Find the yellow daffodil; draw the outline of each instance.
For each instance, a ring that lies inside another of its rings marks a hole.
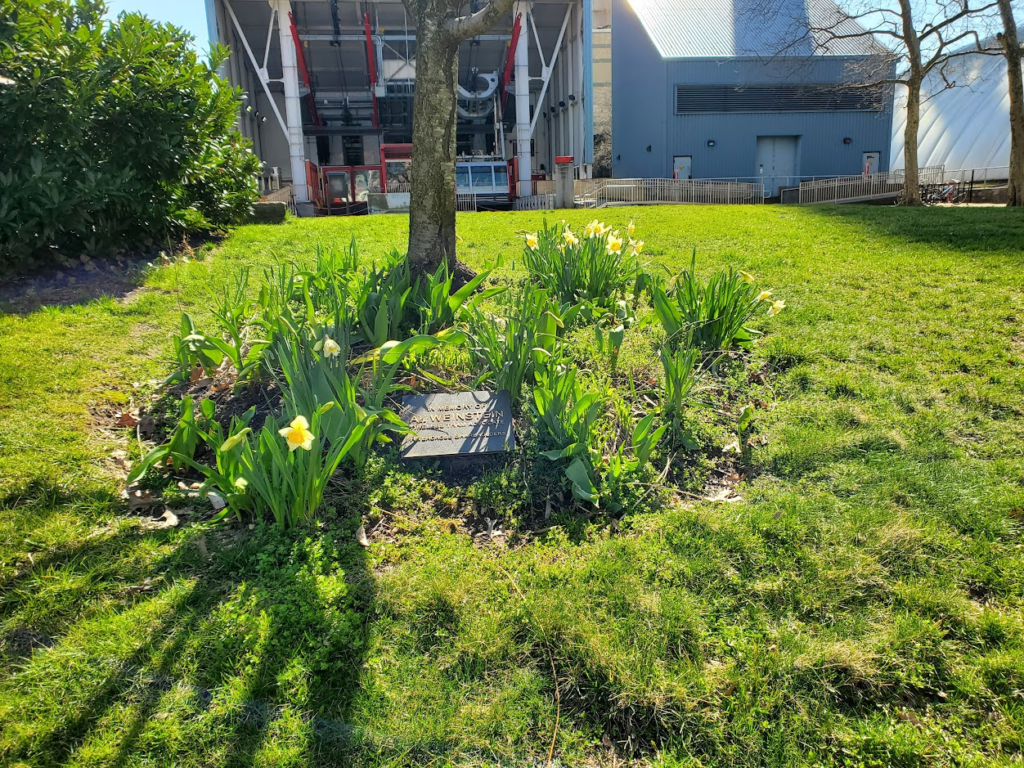
[[[539,242],[537,233],[531,233],[526,236],[526,246],[532,250],[536,250]]]
[[[784,309],[786,305],[784,300],[778,300],[773,302],[767,313],[770,316],[775,316]]]
[[[635,232],[635,225],[632,219],[627,226],[627,233],[631,238]]]
[[[757,297],[757,301],[761,302],[766,300],[772,296],[772,292],[769,290],[762,290]]]
[[[319,353],[321,352],[324,344],[324,340],[320,338],[316,343],[313,348],[313,352]]]
[[[630,240],[631,253],[635,256],[640,254],[644,246],[644,240]]]
[[[290,451],[293,451],[300,447],[304,450],[311,450],[314,436],[309,430],[309,424],[306,418],[302,416],[297,416],[288,426],[279,430],[279,434],[286,439]]]
[[[579,241],[578,238],[570,229],[566,228],[563,233],[563,237],[564,241],[567,245],[577,245]]]
[[[743,271],[739,271],[739,276],[742,281],[749,284],[753,284],[756,278],[751,274],[747,272]]]
[[[323,338],[323,353],[326,358],[333,358],[338,356],[341,351],[340,345],[335,341],[326,336]]]
[[[623,245],[623,240],[615,235],[611,235],[608,239],[607,246],[607,251],[610,253],[621,253]]]
[[[246,478],[238,477],[234,483],[235,488],[244,493],[249,483],[244,479]]]

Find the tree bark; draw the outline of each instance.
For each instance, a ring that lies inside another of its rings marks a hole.
[[[444,262],[455,275],[455,287],[459,287],[473,277],[474,272],[457,260],[455,223],[456,203],[455,167],[457,156],[456,132],[457,121],[458,51],[460,42],[486,32],[511,8],[513,0],[492,0],[475,13],[459,16],[465,0],[405,0],[406,7],[416,24],[417,50],[413,112],[410,217],[408,257],[411,272],[415,275],[433,272]]]
[[[913,206],[923,205],[920,190],[918,148],[918,138],[920,115],[921,80],[913,76],[907,82],[907,101],[906,108],[907,114],[904,132],[904,175],[905,173],[902,205]]]
[[[1007,206],[1012,207],[1024,207],[1024,79],[1021,68],[1022,54],[1015,21],[1010,0],[998,0],[1004,30],[998,37],[1007,64],[1009,93],[1009,112],[1011,141],[1008,178],[1008,195]]]
[[[413,111],[410,223],[408,255],[411,271],[415,274],[433,272],[444,262],[451,268],[456,267],[455,246],[455,223],[456,201],[455,178],[457,106],[458,39],[449,32],[441,14],[424,9],[417,22],[416,78]]]

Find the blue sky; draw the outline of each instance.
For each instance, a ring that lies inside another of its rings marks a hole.
[[[157,21],[169,22],[186,29],[195,36],[197,48],[205,51],[208,47],[208,37],[205,0],[107,0],[109,15],[111,19],[123,11],[141,12]]]

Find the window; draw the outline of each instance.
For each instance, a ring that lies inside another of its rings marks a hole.
[[[459,192],[469,193],[470,189],[469,172],[467,167],[463,165],[458,165],[456,168],[456,185]]]
[[[472,185],[474,190],[485,188],[490,191],[494,184],[491,166],[471,165]]]
[[[503,164],[494,166],[495,185],[499,190],[504,191],[508,189],[508,179],[507,166]]]
[[[782,85],[675,85],[675,114],[710,112],[766,112],[789,111],[879,111],[883,108],[885,89],[881,86],[854,88],[837,84],[792,84]]]
[[[360,202],[367,201],[369,193],[380,191],[380,171],[375,169],[355,171],[355,199]]]

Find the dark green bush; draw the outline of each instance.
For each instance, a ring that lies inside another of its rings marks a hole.
[[[0,271],[18,269],[56,249],[73,253],[101,251],[226,226],[247,213],[256,197],[258,161],[246,140],[234,128],[241,93],[215,74],[227,52],[217,47],[208,63],[199,59],[185,30],[126,13],[109,25],[102,21],[106,6],[99,0],[0,0],[0,183]]]

